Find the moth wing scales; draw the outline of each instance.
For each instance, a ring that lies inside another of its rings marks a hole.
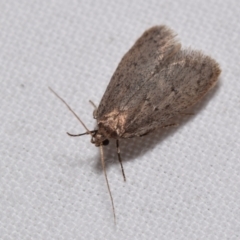
[[[113,112],[118,112],[122,111],[124,107],[132,96],[136,93],[143,84],[148,81],[149,76],[155,71],[155,66],[159,66],[159,61],[165,62],[164,61],[175,54],[180,50],[180,45],[175,38],[176,35],[167,26],[155,26],[144,32],[142,36],[138,39],[131,49],[124,55],[111,79],[99,105],[96,118],[100,120]],[[148,52],[151,47],[152,53]]]
[[[137,103],[129,112],[128,119],[125,121],[130,123],[124,126],[124,134],[121,136],[124,138],[142,135],[154,130],[157,128],[161,128],[169,124],[171,120],[196,103],[214,86],[221,71],[217,62],[211,58],[203,54],[199,51],[194,51],[187,49],[188,50],[179,51],[174,57],[171,62],[167,63],[156,76],[150,80],[135,97],[137,100],[141,96],[147,96],[138,101],[143,103],[137,106]]]
[[[148,30],[140,37],[129,51],[124,56],[117,68],[108,86],[97,111],[97,119],[101,126],[106,126],[109,132],[115,132],[114,138],[125,138],[143,135],[157,128],[163,127],[169,124],[169,120],[174,117],[181,111],[194,104],[203,96],[216,81],[220,71],[217,63],[209,57],[202,54],[198,51],[184,50],[180,50],[180,45],[175,38],[175,34],[171,30],[164,26],[157,26]]]

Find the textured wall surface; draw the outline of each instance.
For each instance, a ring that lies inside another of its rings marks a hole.
[[[240,88],[240,53],[240,2],[236,0],[198,0],[194,1],[182,0],[177,1],[149,0],[86,1],[76,0],[42,1],[10,0],[0,2],[0,84],[0,225],[1,239],[110,239],[139,240],[150,239],[173,240],[240,239]],[[117,65],[123,55],[147,28],[160,24],[166,24],[177,32],[183,46],[201,50],[218,61],[222,70],[218,85],[194,110],[194,115],[184,118],[178,127],[171,128],[156,132],[139,139],[132,139],[120,142],[122,156],[127,182],[123,182],[114,142],[105,148],[107,171],[116,209],[117,225],[114,226],[111,205],[100,163],[99,149],[90,143],[90,137],[70,138],[65,132],[82,133],[84,129],[70,112],[49,90],[49,85],[66,100],[91,130],[95,127],[95,121],[92,117],[93,107],[88,103],[89,99],[98,104]]]

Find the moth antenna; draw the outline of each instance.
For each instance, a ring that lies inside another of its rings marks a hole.
[[[89,134],[88,132],[83,133],[79,134],[72,134],[68,132],[67,133],[68,135],[72,137],[76,137]],[[96,130],[94,130],[89,132],[93,133],[96,133],[98,131]]]
[[[74,137],[79,137],[80,136],[90,134],[88,132],[79,134],[72,134],[68,132],[66,132],[69,136]]]
[[[123,167],[121,158],[120,153],[119,141],[117,138],[116,143],[117,153],[119,162],[121,166],[122,173],[124,181],[126,181],[125,173],[124,172],[124,168]]]
[[[73,114],[79,121],[86,130],[88,134],[91,134],[89,135],[93,136],[91,132],[82,121],[78,116],[71,108],[64,99],[59,96],[53,89],[49,87],[49,90],[58,98],[62,101]]]
[[[106,171],[105,167],[104,156],[103,149],[103,145],[100,145],[101,161],[102,167],[104,172],[105,178],[107,185],[108,191],[110,196],[112,207],[114,219],[115,226],[116,224],[116,220],[115,209],[113,199],[110,188],[108,180]]]

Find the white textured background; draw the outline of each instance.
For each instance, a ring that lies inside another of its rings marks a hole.
[[[56,1],[0,0],[0,157],[0,239],[135,239],[188,240],[225,239],[240,240],[240,62],[240,0],[201,0],[190,1],[136,0],[100,1],[62,0]],[[202,50],[216,59],[220,63],[222,70],[219,86],[196,108],[195,115],[184,120],[179,127],[155,133],[140,139],[134,139],[120,142],[127,182],[123,182],[113,143],[106,150],[107,170],[116,209],[117,227],[114,226],[111,207],[104,177],[99,161],[99,150],[89,142],[91,137],[71,138],[66,135],[66,130],[75,133],[84,132],[83,128],[66,108],[46,87],[51,86],[66,100],[81,117],[91,130],[95,123],[92,117],[92,107],[88,102],[89,98],[98,104],[117,65],[123,55],[146,29],[157,24],[166,24],[177,32],[183,45]]]

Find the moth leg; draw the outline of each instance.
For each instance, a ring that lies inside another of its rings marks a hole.
[[[88,101],[91,103],[94,108],[93,114],[93,118],[96,119],[97,117],[97,106],[90,100]]]
[[[119,141],[117,138],[116,143],[117,153],[119,162],[121,166],[122,173],[124,181],[126,181],[126,179],[123,167],[121,158],[120,154]]]

